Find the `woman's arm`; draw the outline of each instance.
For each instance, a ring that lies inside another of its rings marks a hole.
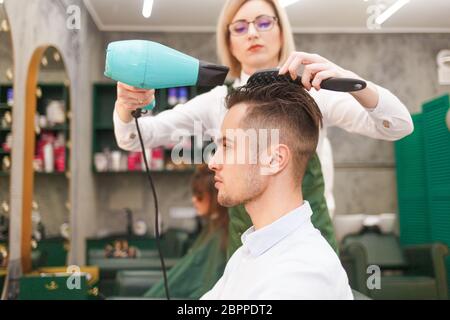
[[[295,52],[289,57],[280,70],[280,75],[289,72],[293,78],[297,77],[297,71],[303,64],[305,68],[301,78],[304,88],[315,98],[322,110],[325,126],[338,126],[350,132],[362,134],[374,138],[392,141],[400,139],[413,132],[413,123],[409,112],[402,102],[388,90],[369,82],[367,88],[358,92],[346,93],[339,93],[321,90],[320,85],[323,80],[333,77],[363,79],[354,73],[344,69],[318,55],[301,52]],[[317,91],[310,91],[314,87]]]
[[[227,91],[225,87],[217,87],[209,92],[196,97],[184,104],[180,104],[170,110],[167,110],[155,116],[145,116],[139,119],[140,126],[145,146],[150,148],[172,143],[178,143],[181,136],[190,136],[197,132],[205,135],[205,130],[219,128],[224,106],[223,100]],[[113,115],[114,127],[116,140],[120,148],[129,151],[140,151],[140,146],[136,126],[134,121],[126,122],[119,112],[125,112],[120,110],[116,102],[116,107]]]
[[[337,126],[349,132],[364,135],[373,138],[382,140],[393,141],[398,140],[412,133],[414,129],[411,116],[408,110],[400,100],[388,90],[377,85],[371,84],[377,92],[377,105],[371,109],[363,107],[361,103],[352,95],[346,93],[326,92],[324,89],[319,92],[311,92],[312,96],[320,95],[321,97],[316,99],[319,103],[324,119],[325,126]]]

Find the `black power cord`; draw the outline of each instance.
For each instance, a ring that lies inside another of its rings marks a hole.
[[[138,119],[142,116],[142,114],[148,113],[139,108],[131,113],[134,118],[142,151],[147,176],[151,187],[154,200],[155,208],[155,234],[157,247],[159,254],[163,274],[165,290],[167,300],[170,300],[166,268],[162,252],[160,240],[159,219],[158,201],[155,187],[148,165],[147,158]]]

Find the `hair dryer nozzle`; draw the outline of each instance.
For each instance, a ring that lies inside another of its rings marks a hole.
[[[223,85],[229,71],[229,67],[213,64],[208,62],[200,61],[199,69],[199,73],[197,85],[200,86],[214,86]]]

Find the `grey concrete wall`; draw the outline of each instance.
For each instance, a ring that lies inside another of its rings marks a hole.
[[[354,71],[363,77],[389,89],[401,99],[412,113],[420,112],[422,103],[427,100],[450,91],[450,86],[440,86],[438,82],[436,56],[441,49],[450,48],[450,34],[350,34],[346,35],[296,35],[296,41],[298,49],[309,52],[315,52],[324,56],[345,68]],[[335,166],[335,182],[336,214],[345,214],[362,213],[375,214],[385,212],[397,212],[397,199],[393,143],[375,140],[347,133],[341,129],[333,128],[327,132],[333,147]]]

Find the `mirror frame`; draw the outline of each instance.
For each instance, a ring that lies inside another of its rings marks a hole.
[[[21,244],[21,256],[22,272],[25,274],[32,271],[31,247],[32,233],[32,206],[34,194],[34,176],[35,174],[33,166],[36,140],[35,129],[35,118],[37,106],[36,92],[38,85],[39,73],[41,69],[41,63],[44,53],[50,48],[56,49],[59,53],[68,79],[70,79],[62,51],[54,44],[45,44],[35,49],[29,64],[26,85],[26,97],[25,102],[26,110],[24,128],[24,160],[23,164],[22,207],[22,221]],[[70,105],[72,105],[70,90],[70,80],[69,81],[68,88]],[[70,191],[71,185],[69,181],[69,185],[68,200],[70,204]],[[69,166],[69,171],[65,172],[70,172],[72,166]],[[72,121],[69,130],[71,132]],[[67,158],[70,163],[70,156]]]

